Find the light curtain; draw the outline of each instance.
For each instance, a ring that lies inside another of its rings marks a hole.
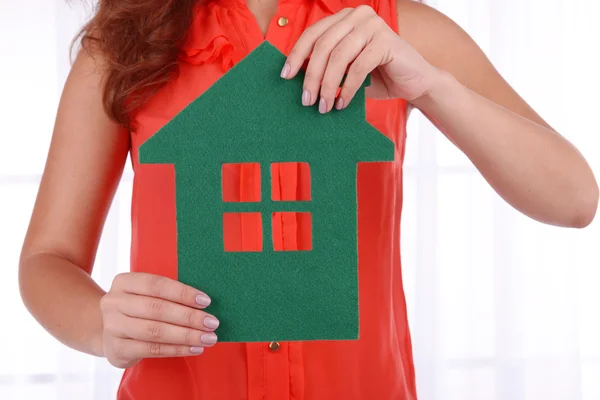
[[[410,118],[405,173],[405,201],[402,226],[403,271],[413,339],[420,400],[600,400],[600,289],[600,218],[584,230],[560,229],[535,223],[510,208],[493,192],[469,162],[426,120],[416,113]],[[0,294],[3,312],[0,334],[0,399],[112,400],[121,374],[104,360],[77,353],[56,342],[28,315],[19,298],[17,283],[18,256],[44,163],[61,90],[69,70],[68,45],[90,10],[75,0],[70,6],[64,0],[0,0],[0,111],[2,131],[0,138]],[[596,0],[431,0],[427,3],[450,16],[471,34],[505,77],[548,122],[581,149],[600,177],[600,134],[597,122],[600,90],[598,44],[600,37],[600,3]],[[130,209],[132,174],[128,166],[108,217],[93,276],[107,289],[114,275],[129,268]]]

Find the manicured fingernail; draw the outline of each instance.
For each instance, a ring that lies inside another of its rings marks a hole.
[[[206,306],[210,305],[211,301],[211,299],[205,294],[198,294],[195,299],[197,304],[201,306]]]
[[[336,102],[335,107],[337,110],[341,110],[343,108],[344,104],[344,102],[342,98],[338,98]]]
[[[291,69],[290,65],[286,63],[283,68],[280,75],[282,79],[283,78],[287,78],[289,74]]]
[[[309,91],[305,89],[304,88],[302,95],[302,104],[303,106],[307,106],[310,105],[311,100],[311,96]]]
[[[209,345],[215,344],[217,342],[217,338],[216,334],[212,333],[206,333],[201,336],[201,339],[202,343]]]
[[[322,99],[321,97],[319,104],[319,111],[322,115],[323,114],[327,112],[327,104],[323,97]]]
[[[213,317],[208,316],[204,318],[204,326],[209,329],[214,329],[218,328],[219,324],[219,320]]]
[[[191,347],[190,350],[191,353],[196,355],[201,354],[203,353],[204,349],[203,347]]]

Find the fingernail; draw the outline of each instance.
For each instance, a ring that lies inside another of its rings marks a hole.
[[[283,78],[287,78],[287,77],[289,74],[291,69],[290,65],[286,63],[283,68],[280,75],[282,79]]]
[[[309,91],[305,89],[303,90],[302,99],[302,105],[306,106],[310,105],[311,100],[311,96]]]
[[[344,102],[342,98],[338,98],[336,102],[335,107],[337,110],[341,110],[343,108],[344,104]]]
[[[211,299],[205,294],[198,294],[195,299],[197,304],[201,306],[206,306],[210,305],[211,301]]]
[[[204,326],[209,329],[216,329],[219,325],[219,320],[213,317],[208,316],[204,318]]]
[[[191,353],[194,354],[202,354],[204,350],[204,348],[202,347],[191,347],[190,350]]]
[[[216,334],[212,333],[206,333],[201,336],[201,339],[202,343],[209,345],[215,344],[217,342],[217,338]]]
[[[325,98],[321,98],[319,104],[319,111],[322,115],[323,114],[327,112],[327,105],[325,100],[323,99]]]

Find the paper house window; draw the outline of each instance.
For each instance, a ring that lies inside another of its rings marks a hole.
[[[312,250],[312,214],[309,212],[277,212],[272,214],[272,231],[278,233],[277,238],[274,237],[273,243],[275,251],[307,251]]]
[[[222,165],[221,176],[222,176],[221,185],[222,200],[225,202],[261,202],[261,184],[260,163],[226,163]]]
[[[223,221],[223,243],[226,252],[261,252],[265,243],[269,243],[266,251],[305,251],[312,250],[312,213],[297,205],[311,202],[311,177],[309,164],[305,162],[276,162],[271,164],[249,163],[223,163],[221,173],[221,191],[224,204]],[[269,187],[262,187],[263,182]],[[268,236],[271,240],[263,240]],[[263,173],[269,174],[266,178]]]
[[[271,197],[273,201],[311,201],[311,173],[309,164],[305,162],[280,162],[278,163],[271,163]],[[287,185],[281,181],[281,176],[291,176],[295,177],[296,182],[287,182]]]

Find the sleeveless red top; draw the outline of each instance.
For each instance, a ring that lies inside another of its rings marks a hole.
[[[125,371],[118,392],[119,400],[216,399],[221,400],[412,400],[416,398],[415,380],[400,262],[400,218],[402,207],[402,167],[406,134],[406,101],[398,99],[382,101],[367,99],[367,121],[394,141],[396,151],[394,163],[359,163],[357,179],[360,328],[360,339],[356,341],[319,341],[268,343],[218,343],[199,356],[167,359],[147,359]],[[131,270],[177,278],[177,254],[174,168],[170,165],[138,164],[138,147],[265,39],[287,55],[304,29],[317,21],[346,7],[355,7],[362,3],[370,5],[397,32],[395,0],[281,0],[265,38],[244,0],[219,0],[197,8],[188,43],[182,48],[180,74],[133,116],[138,132],[131,134],[134,177],[132,212]],[[225,247],[252,250],[261,244],[260,222],[252,217],[238,215],[224,221]],[[224,196],[245,201],[252,200],[258,191],[258,173],[251,164],[231,166],[224,173]],[[274,194],[284,200],[301,199],[309,184],[302,164],[288,163],[274,170]],[[300,215],[275,215],[273,234],[275,248],[290,250],[301,249],[309,235]]]

